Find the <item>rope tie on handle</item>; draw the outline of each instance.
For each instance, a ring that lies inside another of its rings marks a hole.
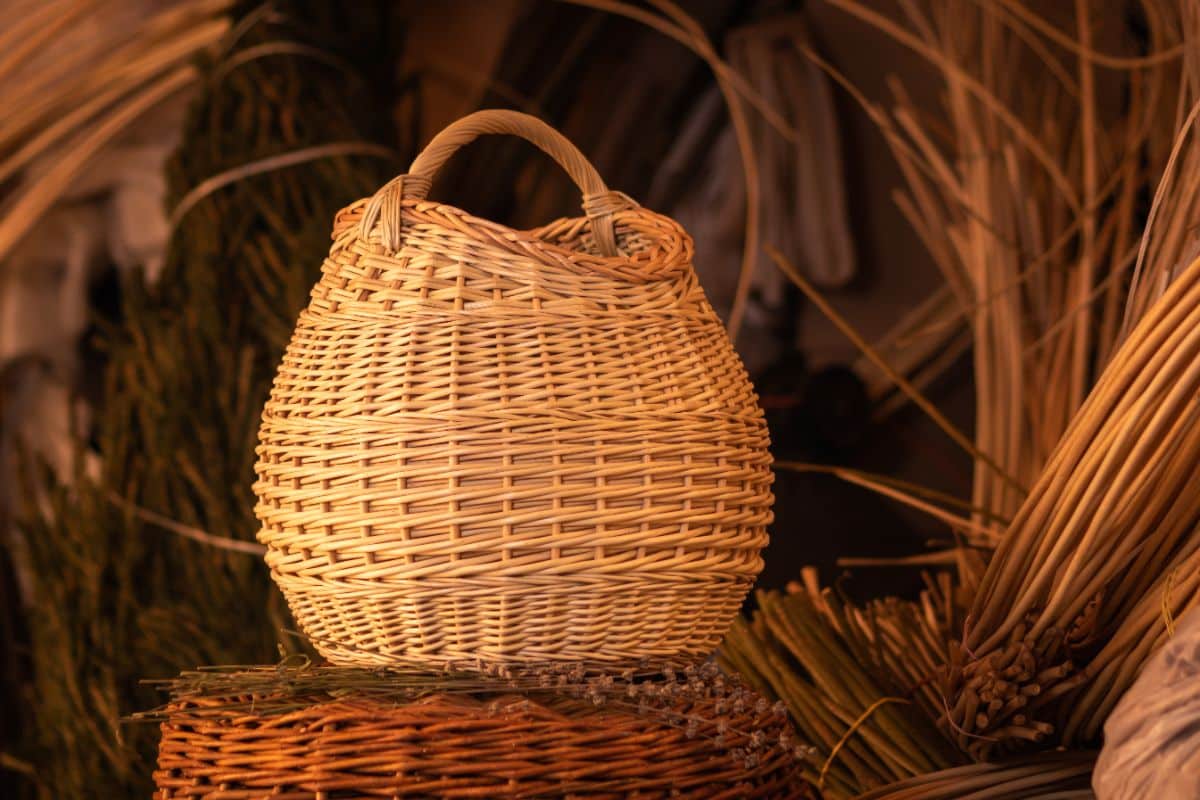
[[[402,247],[402,201],[406,199],[420,199],[427,196],[432,182],[431,176],[400,174],[380,188],[367,204],[360,225],[360,237],[366,239],[374,227],[379,224],[381,242],[388,251],[396,252]]]
[[[624,193],[613,189],[600,192],[584,193],[582,200],[582,207],[585,214],[592,224],[592,230],[600,253],[618,253],[613,217],[617,212],[638,207],[638,203]]]

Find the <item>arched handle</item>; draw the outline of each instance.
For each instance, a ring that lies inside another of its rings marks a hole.
[[[490,109],[472,113],[451,124],[435,136],[411,164],[409,171],[386,184],[372,197],[364,211],[361,231],[365,235],[378,223],[385,246],[397,251],[401,244],[401,199],[425,199],[437,172],[457,150],[484,134],[507,134],[520,136],[550,155],[568,174],[583,193],[583,209],[592,226],[592,231],[601,254],[608,256],[618,255],[613,219],[613,212],[630,205],[626,195],[608,190],[596,169],[578,149],[558,131],[536,117],[510,110]]]

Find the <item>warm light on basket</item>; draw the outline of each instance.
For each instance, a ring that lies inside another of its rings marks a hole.
[[[657,659],[706,655],[717,645],[760,569],[772,499],[767,429],[747,375],[691,269],[692,240],[678,224],[607,188],[580,152],[546,124],[516,112],[486,111],[467,116],[438,135],[404,175],[338,214],[331,251],[283,359],[262,421],[256,489],[268,564],[304,630],[330,661],[359,664],[474,659],[493,661]],[[483,133],[511,133],[529,139],[555,158],[583,190],[585,217],[561,220],[534,231],[517,231],[425,199],[433,174],[455,150]]]

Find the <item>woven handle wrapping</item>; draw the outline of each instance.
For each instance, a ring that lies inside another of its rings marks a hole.
[[[618,256],[612,213],[631,203],[625,195],[608,190],[596,169],[578,149],[560,133],[536,117],[509,110],[492,109],[475,112],[454,122],[436,135],[412,163],[408,173],[399,176],[383,186],[367,205],[361,222],[364,236],[378,223],[384,245],[395,252],[401,245],[401,199],[425,199],[435,174],[457,150],[484,134],[510,134],[524,138],[555,159],[583,192],[583,209],[591,224],[599,251],[606,256]]]

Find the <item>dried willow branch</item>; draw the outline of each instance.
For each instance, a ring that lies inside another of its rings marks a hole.
[[[977,0],[973,7],[937,2],[904,4],[905,23],[856,0],[828,1],[928,59],[945,79],[948,128],[914,106],[901,85],[892,83],[898,106],[889,114],[862,96],[843,76],[813,53],[807,54],[855,97],[884,135],[909,186],[900,206],[935,260],[973,333],[977,407],[973,452],[977,452],[972,505],[1010,519],[1023,499],[1012,484],[1027,485],[1038,474],[1117,337],[1111,306],[1128,263],[1128,226],[1123,219],[1147,173],[1136,168],[1152,132],[1147,98],[1158,95],[1178,54],[1166,35],[1154,35],[1154,57],[1115,62],[1094,52],[1086,4],[1078,6],[1075,35],[1060,34],[1081,43],[1069,53],[1080,56],[1077,80],[1063,81],[1072,103],[1064,103],[1053,81],[1027,85],[1015,79],[1023,63],[1062,75],[1054,36],[1047,45],[1032,43],[1052,26],[1018,3]],[[1127,115],[1115,121],[1100,119],[1092,70],[1099,65],[1132,70],[1124,77],[1134,89]],[[912,370],[924,368],[938,347],[949,347],[958,328],[954,316],[943,315],[929,325],[929,339],[893,349],[900,363]],[[995,546],[1003,531],[976,514],[975,522],[989,528],[971,541]],[[1062,373],[1070,377],[1065,384],[1049,379]]]
[[[805,602],[761,596],[759,614],[729,637],[725,656],[811,719],[800,727],[809,741],[827,755],[844,737],[844,729],[819,721],[854,718],[883,696],[907,697],[959,752],[979,761],[1030,748],[1094,743],[1108,712],[1170,630],[1171,619],[1200,603],[1200,497],[1193,489],[1200,477],[1200,265],[1195,231],[1199,141],[1189,135],[1200,85],[1200,57],[1179,64],[1180,38],[1200,35],[1200,11],[1145,0],[1150,53],[1129,58],[1098,53],[1089,4],[1076,2],[1073,32],[1060,31],[1014,0],[901,4],[903,23],[856,0],[828,0],[931,60],[946,82],[945,124],[915,105],[899,83],[892,85],[897,107],[886,113],[840,79],[884,134],[908,185],[901,206],[937,262],[973,333],[977,403],[975,441],[966,445],[977,456],[972,521],[984,529],[970,532],[958,515],[910,488],[846,472],[842,476],[921,508],[997,550],[986,567],[974,549],[959,547],[961,586],[931,592],[915,607],[888,600],[858,610],[805,582]],[[903,759],[886,760],[868,738],[828,768],[831,792],[860,791],[891,775],[902,783],[867,797],[958,796],[964,785],[975,785],[979,797],[1011,797],[1018,784],[1066,797],[1084,782],[1091,756],[1068,756],[1074,764],[1021,764],[1003,777],[990,766],[907,780]],[[1117,69],[1129,90],[1117,117],[1100,113],[1098,68]],[[1061,50],[1074,60],[1075,78],[1030,87],[1019,82],[1017,65],[1053,61],[1050,72],[1062,78]],[[903,338],[954,330],[954,316],[945,312],[912,320],[887,344],[896,353]],[[872,697],[842,696],[838,716],[824,704],[837,699],[832,674],[866,672]],[[1139,248],[1135,240],[1135,198],[1163,173],[1151,222]],[[1176,80],[1180,125],[1168,148],[1159,145],[1155,124]],[[919,393],[843,323],[860,350],[922,406]],[[1130,327],[1124,337],[1118,325],[1127,269],[1137,257],[1143,265],[1128,294]],[[806,660],[805,648],[820,650],[832,661]],[[914,560],[944,565],[948,553]],[[824,311],[827,305],[809,286],[805,293]],[[1027,495],[1012,491],[1016,481],[1033,485]]]
[[[36,163],[49,162],[49,166],[34,178],[17,182],[0,210],[0,257],[2,261],[53,205],[69,192],[78,177],[104,148],[152,109],[197,81],[197,73],[190,60],[215,46],[229,31],[229,21],[220,16],[231,3],[227,0],[190,0],[162,10],[120,39],[71,48],[48,64],[38,60],[46,35],[73,25],[78,14],[94,13],[106,3],[51,3],[13,27],[13,35],[46,12],[51,18],[47,24],[12,42],[0,64],[0,76],[11,76],[0,84],[0,106],[7,110],[0,124],[0,182],[17,176]]]

